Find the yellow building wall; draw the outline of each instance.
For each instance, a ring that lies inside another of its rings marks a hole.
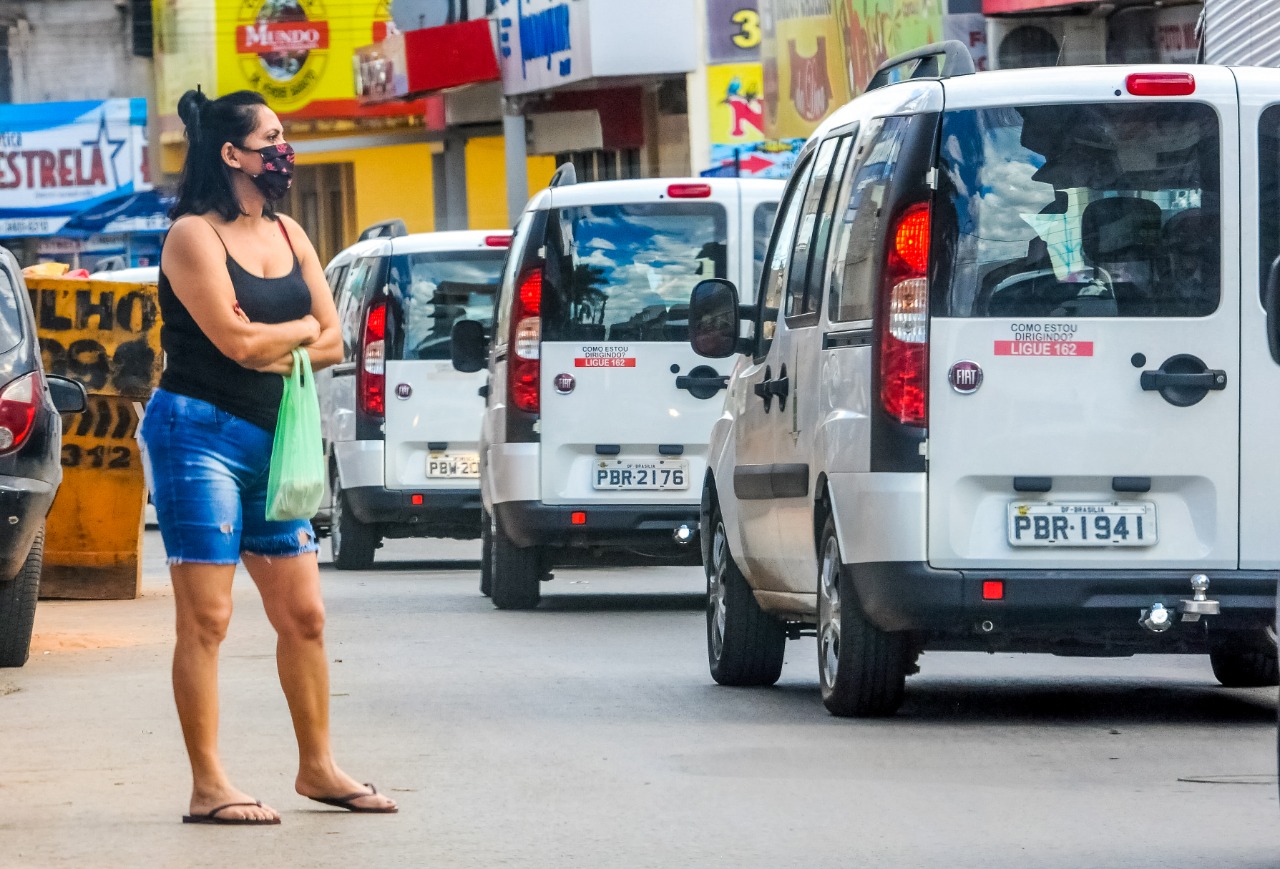
[[[507,201],[504,139],[500,137],[472,138],[466,144],[466,177],[469,226],[473,229],[494,229],[509,228],[511,224],[507,209]],[[530,194],[547,186],[556,168],[553,157],[535,156],[527,159],[527,174]]]
[[[410,233],[434,231],[435,223],[431,148],[426,142],[361,149],[298,154],[299,164],[348,163],[353,164],[354,176],[357,233],[374,223],[395,218],[403,219]]]

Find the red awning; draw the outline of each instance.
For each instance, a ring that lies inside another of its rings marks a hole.
[[[1034,13],[1075,7],[1100,5],[1103,0],[983,0],[983,13],[988,15],[999,14],[1019,14]]]
[[[500,81],[500,70],[490,19],[477,20],[417,30],[392,35],[377,43],[357,50],[356,89],[362,103],[375,103],[418,97],[471,84]]]

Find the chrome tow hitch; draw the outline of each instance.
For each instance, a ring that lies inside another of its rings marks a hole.
[[[1210,582],[1209,578],[1203,574],[1196,574],[1190,580],[1194,598],[1190,600],[1183,599],[1178,607],[1182,615],[1181,622],[1198,622],[1202,616],[1220,615],[1220,605],[1218,601],[1207,599],[1207,592]]]

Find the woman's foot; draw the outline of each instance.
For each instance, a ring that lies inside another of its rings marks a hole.
[[[221,807],[226,807],[215,813],[218,820],[224,823],[230,821],[246,821],[264,823],[277,822],[281,819],[279,813],[269,806],[263,805],[247,794],[237,789],[228,787],[203,790],[193,790],[190,805],[190,817],[207,816],[210,812]]]
[[[302,796],[358,812],[376,812],[391,813],[397,810],[396,802],[377,791],[369,785],[360,783],[334,767],[325,774],[313,773],[305,776],[300,772],[295,782],[295,790]]]

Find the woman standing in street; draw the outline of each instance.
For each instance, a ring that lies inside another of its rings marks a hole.
[[[329,677],[323,638],[324,614],[314,534],[309,521],[269,521],[265,519],[267,479],[277,414],[293,349],[303,347],[315,371],[342,361],[338,318],[316,252],[299,225],[271,207],[289,190],[294,157],[280,122],[259,94],[242,90],[211,101],[199,90],[186,92],[178,107],[189,145],[170,231],[162,253],[159,290],[167,368],[145,414],[141,433],[148,458],[155,506],[168,558],[177,612],[173,680],[176,703],[194,778],[187,823],[278,824],[279,814],[231,784],[218,755],[218,653],[232,612],[232,577],[241,559],[256,585],[277,638],[277,664],[299,748],[298,794],[355,812],[395,812],[396,803],[340,771],[331,753],[329,727]]]

